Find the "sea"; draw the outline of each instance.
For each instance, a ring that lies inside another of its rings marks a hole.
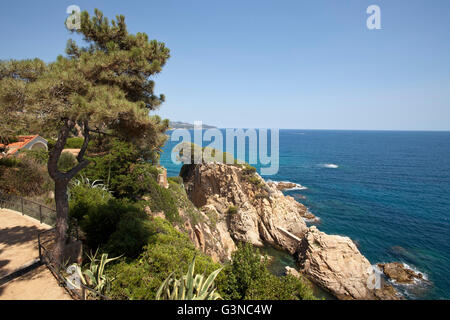
[[[386,131],[283,130],[279,130],[279,170],[275,175],[263,176],[267,180],[292,182],[297,184],[296,188],[284,192],[303,204],[320,219],[316,224],[318,228],[328,234],[347,236],[354,241],[361,252],[373,264],[398,261],[404,263],[407,267],[423,274],[424,279],[408,286],[391,283],[409,299],[450,299],[450,139],[450,132]],[[160,163],[167,168],[169,176],[178,176],[181,165],[171,160],[171,151],[178,142],[169,140],[165,145]],[[282,270],[286,264],[291,266],[295,263],[291,258],[278,252],[273,270]],[[253,164],[260,170],[261,163]]]

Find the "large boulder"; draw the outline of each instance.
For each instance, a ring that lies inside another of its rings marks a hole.
[[[413,284],[416,279],[421,280],[423,279],[423,275],[421,273],[417,273],[410,269],[405,267],[404,264],[397,262],[391,262],[393,263],[378,264],[378,265],[385,275],[390,279],[395,281],[400,284]]]
[[[398,299],[399,297],[396,292],[391,286],[382,283],[382,279],[375,271],[368,260],[361,254],[353,242],[350,238],[334,235],[328,235],[320,231],[313,225],[304,236],[298,249],[296,255],[300,270],[304,274],[311,280],[332,294],[339,299]]]

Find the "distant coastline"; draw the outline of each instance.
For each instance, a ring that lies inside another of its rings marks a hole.
[[[170,121],[169,124],[169,130],[180,129],[194,130],[194,126],[193,124],[177,121]],[[202,128],[205,129],[218,128],[216,127],[211,125],[203,124],[202,123]]]

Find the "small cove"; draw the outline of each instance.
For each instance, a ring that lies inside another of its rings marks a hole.
[[[266,243],[263,247],[257,247],[262,255],[267,255],[269,258],[268,270],[273,274],[277,276],[281,276],[285,275],[285,267],[297,268],[294,258],[287,252],[276,248]],[[337,299],[323,289],[311,282],[313,291],[316,297],[327,300],[335,300]]]

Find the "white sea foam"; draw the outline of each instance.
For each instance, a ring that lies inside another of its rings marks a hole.
[[[406,284],[402,283],[398,283],[397,281],[392,279],[388,279],[389,282],[398,286],[408,287],[409,286],[413,286],[424,281],[428,283],[428,276],[424,273],[415,268],[410,266],[407,264],[403,262],[401,262],[404,268],[408,269],[416,273],[417,274],[421,274],[423,278],[415,278],[413,279],[413,283]],[[378,266],[378,264],[372,265],[374,269],[375,269],[377,273],[380,272],[384,275],[382,271]],[[381,262],[381,264],[384,264],[389,262]]]
[[[335,164],[323,164],[322,167],[327,168],[331,168],[336,169],[334,168],[339,168],[339,166]]]
[[[417,274],[421,274],[422,275],[422,279],[415,278],[414,281],[415,282],[419,282],[423,280],[428,281],[428,276],[424,273],[413,267],[412,267],[405,263],[403,263],[403,266],[407,269],[411,270]]]
[[[316,217],[318,216],[314,217],[316,218],[310,219],[303,217],[303,220],[308,223],[317,223],[321,222],[321,221],[320,217]]]
[[[308,189],[308,188],[300,184],[288,181],[279,181],[267,180],[267,182],[271,182],[277,185],[280,183],[291,183],[295,184],[295,187],[284,189],[284,191],[302,190],[304,190]]]
[[[428,280],[428,276],[424,273],[413,267],[412,267],[405,263],[401,263],[405,268],[413,271],[418,274],[422,274],[422,279],[414,278],[413,283],[403,284],[405,283],[399,283],[392,279],[387,279],[388,282],[392,285],[400,292],[405,296],[412,299],[416,299],[424,294],[429,288],[431,284]],[[377,265],[373,266],[378,274],[381,270]],[[380,276],[382,276],[386,279],[387,278],[382,271]]]

